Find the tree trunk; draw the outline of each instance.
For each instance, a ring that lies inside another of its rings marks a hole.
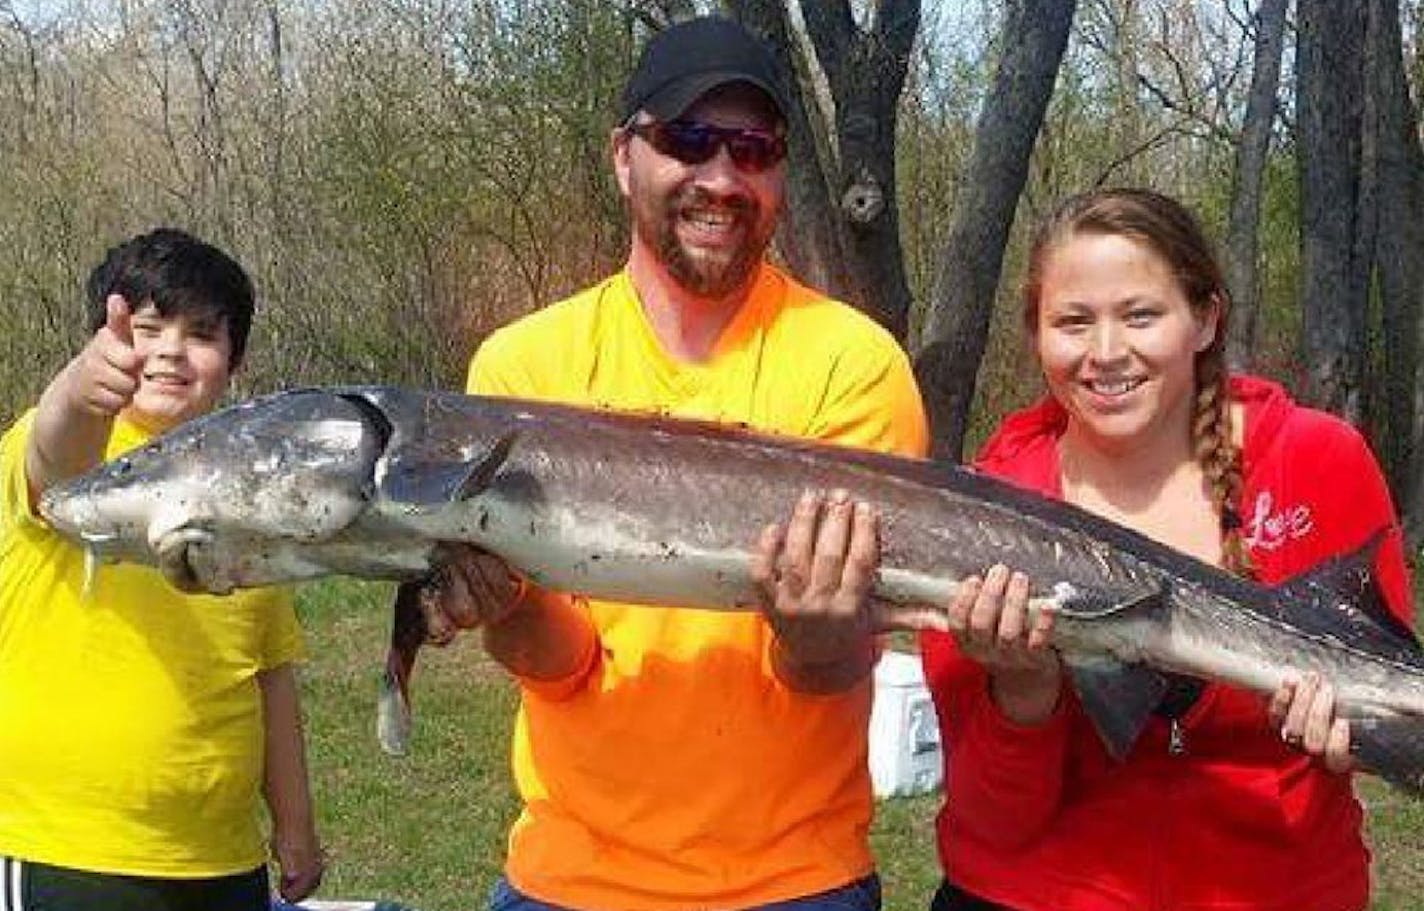
[[[1364,351],[1368,284],[1367,263],[1359,262],[1358,240],[1361,230],[1361,180],[1364,85],[1363,67],[1366,15],[1362,4],[1332,0],[1299,0],[1297,49],[1299,165],[1301,205],[1301,290],[1303,361],[1308,366],[1304,394],[1308,401],[1359,423],[1363,416]]]
[[[812,63],[796,68],[793,35],[782,0],[732,0],[731,7],[740,20],[778,46],[791,72],[801,71],[798,108],[789,124],[793,155],[786,229],[780,236],[781,247],[798,275],[866,311],[902,340],[906,336],[910,299],[900,243],[895,168],[895,138],[898,103],[919,23],[920,0],[880,0],[868,31],[857,26],[848,0],[817,0],[802,5],[802,13],[818,66],[825,76],[836,114],[827,149],[818,150],[810,117],[816,108],[805,103]]]
[[[1383,379],[1389,368],[1388,348],[1384,358],[1371,357],[1370,336],[1380,330],[1379,317],[1372,291],[1379,217],[1378,199],[1379,133],[1380,126],[1377,87],[1379,76],[1378,8],[1375,0],[1364,0],[1365,31],[1362,64],[1361,151],[1354,264],[1359,271],[1358,280],[1364,306],[1364,325],[1362,331],[1362,387],[1357,425],[1365,430],[1372,439],[1378,441],[1382,423],[1381,408],[1388,408],[1383,402]]]
[[[1382,433],[1375,435],[1396,500],[1405,516],[1408,537],[1415,552],[1424,541],[1424,484],[1419,476],[1424,469],[1424,374],[1419,369],[1421,318],[1424,306],[1424,150],[1420,143],[1417,112],[1410,97],[1397,0],[1374,0],[1371,11],[1376,17],[1376,68],[1370,85],[1378,106],[1379,232],[1375,251],[1385,351],[1385,371],[1381,409]]]
[[[1141,68],[1139,61],[1139,53],[1142,43],[1139,25],[1139,12],[1137,0],[1112,0],[1105,8],[1112,25],[1112,57],[1116,72],[1113,125],[1114,143],[1120,155],[1127,156],[1120,180],[1125,183],[1141,185],[1147,182],[1146,163],[1143,157],[1131,152],[1142,147],[1144,137],[1143,114],[1138,91]]]
[[[835,208],[828,180],[828,150],[822,148],[811,118],[819,112],[809,92],[810,78],[798,64],[799,57],[782,0],[730,0],[729,5],[736,18],[774,47],[785,72],[792,75],[787,84],[793,106],[788,119],[789,145],[786,206],[777,235],[777,246],[793,271],[802,281],[849,301],[853,281],[836,222]]]
[[[1254,351],[1260,291],[1258,278],[1259,226],[1263,176],[1276,109],[1286,16],[1290,0],[1263,0],[1255,14],[1255,50],[1252,80],[1237,153],[1228,230],[1224,252],[1226,279],[1232,300],[1227,341],[1227,359],[1236,368],[1250,368]]]
[[[930,415],[936,457],[959,459],[995,301],[1005,247],[1033,150],[1053,89],[1076,7],[1076,0],[1009,0],[1002,30],[1002,54],[976,130],[974,146],[941,262],[916,361],[916,370]]]
[[[279,300],[290,300],[295,279],[285,252],[291,242],[291,208],[287,178],[287,144],[290,127],[288,94],[286,84],[287,60],[280,10],[276,0],[268,0],[265,7],[270,65],[268,71],[270,81],[271,119],[262,136],[266,162],[266,184],[268,215],[270,229],[267,236],[265,271],[272,286],[266,289],[267,294]]]
[[[1410,72],[1409,79],[1416,97],[1424,98],[1424,3],[1417,0],[1412,4],[1410,17],[1413,34],[1414,57],[1411,64],[1406,65]]]

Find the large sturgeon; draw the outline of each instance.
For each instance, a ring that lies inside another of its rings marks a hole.
[[[877,507],[881,516],[881,564],[874,594],[887,602],[943,604],[957,581],[999,562],[1029,574],[1034,598],[1048,600],[1056,612],[1054,636],[1085,707],[1114,755],[1124,756],[1164,692],[1168,672],[1222,680],[1266,694],[1299,672],[1318,671],[1336,686],[1338,712],[1352,721],[1353,745],[1364,765],[1405,789],[1424,792],[1424,654],[1412,635],[1380,607],[1370,574],[1373,544],[1280,587],[1268,588],[1230,575],[1099,517],[957,467],[761,435],[737,428],[520,401],[375,387],[282,392],[203,417],[46,494],[40,508],[54,527],[104,557],[153,563],[182,588],[215,592],[339,573],[378,579],[416,580],[440,565],[443,542],[467,541],[501,556],[540,585],[605,599],[717,609],[741,609],[755,602],[748,569],[754,542],[766,523],[782,520],[801,491],[843,489]],[[403,648],[413,653],[420,640],[407,631]]]

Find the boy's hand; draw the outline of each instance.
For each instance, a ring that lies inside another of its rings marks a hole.
[[[272,840],[272,851],[280,871],[279,893],[284,900],[294,903],[301,901],[313,893],[320,885],[324,872],[324,856],[315,833],[310,830],[299,834],[275,831]]]
[[[113,294],[106,299],[107,319],[105,326],[98,330],[73,364],[70,388],[74,403],[83,410],[98,417],[110,418],[115,416],[130,403],[140,384],[144,361],[135,349],[131,324],[132,316],[130,305],[121,295]]]

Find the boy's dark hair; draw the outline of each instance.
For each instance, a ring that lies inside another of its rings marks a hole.
[[[164,317],[186,314],[210,314],[221,318],[226,324],[232,348],[229,366],[234,368],[243,358],[255,304],[253,287],[243,268],[224,252],[183,231],[170,228],[160,228],[135,237],[109,249],[103,261],[90,274],[86,288],[90,332],[97,332],[107,321],[106,300],[110,294],[121,294],[135,311],[151,301]]]

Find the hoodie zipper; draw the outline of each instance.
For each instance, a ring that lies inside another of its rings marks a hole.
[[[1169,724],[1169,733],[1167,751],[1169,755],[1176,757],[1186,755],[1186,745],[1185,730],[1179,718],[1171,718]]]

